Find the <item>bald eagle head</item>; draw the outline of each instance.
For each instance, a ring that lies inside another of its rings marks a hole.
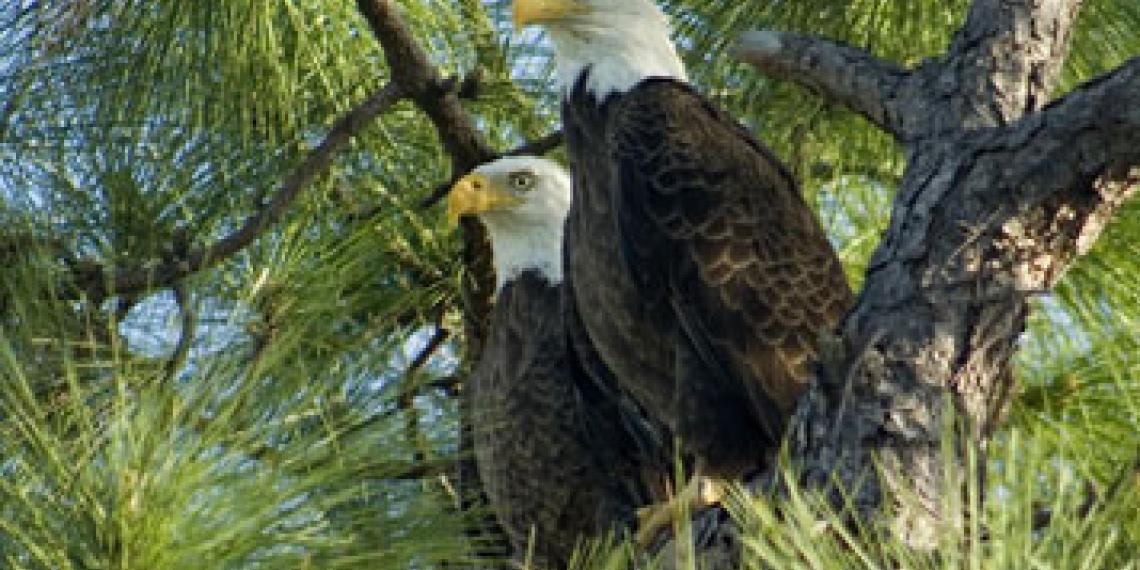
[[[571,180],[566,170],[551,160],[528,156],[502,158],[482,165],[456,182],[448,193],[447,210],[449,220],[455,224],[462,215],[475,215],[482,221],[490,236],[499,290],[524,270],[537,270],[552,283],[560,283],[562,279],[562,239],[564,222],[571,203]]]
[[[612,93],[623,93],[648,77],[665,77],[686,82],[685,70],[670,39],[667,19],[650,0],[513,0],[513,12],[516,29],[532,23],[544,26],[555,47],[559,81],[564,93],[568,93],[574,86],[582,72],[590,69],[586,87],[598,100],[603,100]]]

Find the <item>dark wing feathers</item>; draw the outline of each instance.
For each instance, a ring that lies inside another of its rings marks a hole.
[[[595,514],[584,509],[602,500],[601,483],[585,434],[576,429],[582,422],[561,339],[559,302],[556,290],[527,275],[503,288],[493,313],[491,333],[481,361],[470,377],[475,451],[484,488],[501,523],[517,549],[527,546],[531,528],[537,529],[540,538],[534,553],[545,563],[555,565],[572,551],[577,536],[593,530]]]
[[[852,300],[839,263],[821,227],[784,167],[740,125],[687,87],[672,81],[650,81],[617,102],[609,134],[620,192],[613,192],[622,255],[637,285],[647,295],[669,291],[684,331],[711,370],[726,362],[731,379],[712,374],[750,398],[763,423],[770,427],[783,419],[766,417],[787,412],[800,392],[805,363],[822,328],[834,326]]]
[[[592,344],[576,305],[571,302],[573,282],[569,271],[564,277],[562,315],[567,337],[567,347],[571,376],[578,392],[584,400],[582,408],[591,415],[582,422],[589,431],[590,443],[601,453],[609,454],[603,460],[602,468],[608,469],[615,465],[637,466],[639,470],[669,474],[672,459],[668,453],[668,428],[650,417],[621,387]],[[660,498],[653,496],[655,489],[646,489],[640,486],[644,481],[637,481],[632,498],[639,504],[647,504]]]
[[[534,553],[541,567],[562,568],[580,538],[633,526],[635,508],[649,501],[645,471],[667,472],[664,466],[655,467],[645,461],[663,437],[634,422],[639,411],[626,408],[630,404],[611,389],[612,379],[604,376],[599,384],[587,377],[587,367],[596,375],[603,371],[595,356],[574,352],[568,345],[560,287],[551,285],[535,272],[526,272],[502,288],[493,312],[490,333],[479,364],[469,378],[475,450],[480,476],[493,510],[517,551],[525,553],[535,529]]]

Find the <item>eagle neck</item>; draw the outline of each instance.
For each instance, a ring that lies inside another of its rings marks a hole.
[[[552,284],[562,283],[562,246],[563,224],[530,224],[523,222],[513,222],[499,218],[484,216],[484,222],[491,239],[496,277],[496,292],[501,291],[505,284],[517,278],[524,272],[533,270],[545,278]]]
[[[600,101],[615,93],[625,93],[644,80],[652,77],[669,78],[687,83],[686,72],[670,38],[664,17],[658,14],[660,21],[650,24],[634,22],[628,27],[615,22],[594,26],[587,23],[564,29],[549,29],[549,35],[556,48],[556,64],[560,86],[564,95],[568,95],[582,77],[587,73],[585,89]]]

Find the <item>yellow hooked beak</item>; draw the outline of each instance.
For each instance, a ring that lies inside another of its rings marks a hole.
[[[513,0],[513,20],[516,30],[530,24],[536,24],[558,20],[570,16],[589,12],[589,7],[580,0]]]
[[[485,176],[475,171],[466,175],[456,182],[448,192],[447,201],[447,215],[448,221],[454,228],[461,216],[508,208],[520,204],[522,200],[513,195],[499,189]]]

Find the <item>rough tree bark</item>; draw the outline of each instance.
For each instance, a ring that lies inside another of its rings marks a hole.
[[[867,270],[865,285],[831,348],[823,351],[816,381],[802,399],[789,431],[790,457],[807,487],[824,491],[838,504],[841,487],[862,518],[893,512],[887,523],[901,539],[918,548],[931,548],[942,525],[958,523],[961,513],[940,512],[946,462],[966,470],[966,445],[983,449],[1011,392],[1009,362],[1025,323],[1029,298],[1053,287],[1076,257],[1087,251],[1140,181],[1140,58],[1132,59],[1106,75],[1050,103],[1081,0],[976,0],[945,54],[908,71],[860,50],[816,38],[769,31],[746,34],[737,55],[771,76],[803,84],[827,99],[851,108],[894,137],[904,149],[908,165],[893,205],[890,224]],[[919,500],[889,511],[881,510],[884,500],[912,492]],[[965,444],[944,454],[942,444],[948,428]]]

